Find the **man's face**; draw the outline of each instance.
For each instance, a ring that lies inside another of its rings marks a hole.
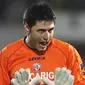
[[[32,27],[30,32],[28,36],[29,40],[28,38],[28,44],[30,47],[35,49],[39,51],[45,51],[49,44],[51,39],[52,39],[54,32],[54,22],[52,21],[38,21],[35,23],[37,24]]]

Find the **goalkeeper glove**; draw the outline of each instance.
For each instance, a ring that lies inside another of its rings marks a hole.
[[[55,74],[55,78],[54,85],[73,85],[74,81],[74,77],[75,76],[71,75],[71,70],[68,69],[64,67],[62,68],[57,68]]]
[[[24,70],[22,67],[19,71],[16,71],[14,76],[16,77],[14,78],[12,78],[11,81],[11,85],[29,85],[28,79],[29,81],[29,76],[30,70],[28,69]]]
[[[46,78],[42,78],[42,81],[47,85],[73,85],[74,81],[74,77],[75,76],[71,75],[71,71],[67,69],[64,67],[62,68],[57,68],[55,74],[55,76],[54,83],[48,79]]]
[[[22,67],[19,71],[15,72],[15,78],[12,78],[11,81],[11,85],[37,85],[41,79],[39,78],[41,77],[38,77],[34,78],[30,83],[29,80],[30,69],[25,69],[25,71]]]

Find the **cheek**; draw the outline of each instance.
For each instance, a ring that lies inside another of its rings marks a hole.
[[[49,39],[53,38],[53,34],[55,33],[50,33],[49,35]]]
[[[52,32],[52,35],[54,35],[54,29]]]
[[[35,39],[41,39],[43,36],[39,33],[35,33],[34,35]]]
[[[42,36],[38,34],[32,34],[31,39],[35,41],[33,42],[37,42],[40,41],[40,40]]]
[[[54,30],[51,34],[51,36],[52,38],[54,34]]]

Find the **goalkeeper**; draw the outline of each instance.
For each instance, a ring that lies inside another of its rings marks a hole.
[[[46,82],[45,79],[45,77],[48,81],[48,79],[51,81],[55,81],[54,84],[54,85],[58,85],[57,84],[58,81],[63,83],[61,80],[61,78],[60,76],[60,80],[57,81],[57,71],[55,74],[55,69],[60,68],[62,69],[63,67],[68,68],[64,71],[68,74],[67,69],[71,70],[71,74],[69,75],[73,75],[75,77],[73,85],[85,85],[85,75],[82,73],[84,73],[81,67],[82,65],[83,64],[80,56],[76,49],[71,45],[68,43],[61,40],[56,39],[53,37],[54,33],[54,29],[58,29],[59,28],[55,28],[56,18],[56,16],[53,10],[50,5],[49,5],[45,2],[42,1],[34,4],[27,8],[23,16],[23,24],[26,32],[26,36],[8,45],[3,49],[1,50],[0,57],[0,85],[10,85],[11,83],[11,79],[12,79],[16,80],[15,73],[21,69],[21,68],[25,69],[29,68],[30,70],[30,79],[32,84],[32,79],[38,80],[36,79],[36,75],[41,77],[44,82]],[[28,85],[28,83],[26,80],[25,83],[26,81]],[[67,81],[70,82],[70,80]],[[59,84],[62,85],[61,83]],[[66,83],[65,85],[67,85]]]

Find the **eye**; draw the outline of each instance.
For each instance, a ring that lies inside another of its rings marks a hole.
[[[41,34],[45,32],[47,30],[43,29],[39,29],[38,32]]]
[[[50,33],[52,32],[54,28],[52,28],[47,31]]]

